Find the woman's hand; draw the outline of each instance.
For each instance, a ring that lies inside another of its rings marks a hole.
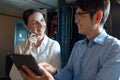
[[[37,42],[37,38],[35,33],[31,33],[31,34],[28,39],[24,52],[24,54],[29,54],[29,52],[32,48],[33,47],[34,47]]]
[[[40,72],[42,73],[42,76],[37,75],[30,70],[27,66],[23,66],[23,68],[25,72],[22,71],[20,71],[21,75],[23,76],[24,80],[54,80],[53,76],[43,67],[42,66],[39,66],[40,67]],[[26,72],[26,73],[25,73]]]

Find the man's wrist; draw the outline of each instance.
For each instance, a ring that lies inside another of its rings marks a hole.
[[[53,75],[57,74],[57,69],[51,74]]]

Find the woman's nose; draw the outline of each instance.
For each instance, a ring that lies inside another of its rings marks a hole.
[[[42,27],[42,23],[39,21],[37,25],[39,26],[37,27]]]

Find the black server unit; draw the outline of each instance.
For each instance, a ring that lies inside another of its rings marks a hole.
[[[16,21],[15,28],[14,41],[14,51],[15,51],[17,44],[22,42],[26,40],[28,38],[29,32],[25,29],[23,21]]]

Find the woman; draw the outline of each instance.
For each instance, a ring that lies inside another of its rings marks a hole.
[[[60,57],[60,46],[58,42],[49,38],[45,33],[46,27],[46,23],[44,18],[42,14],[42,13],[39,12],[39,10],[33,9],[27,9],[29,10],[25,10],[23,14],[23,20],[25,24],[25,28],[30,32],[30,36],[29,37],[26,41],[21,43],[17,45],[16,49],[16,53],[28,55],[30,54],[34,57],[37,62],[37,63],[42,62],[47,62],[56,67],[57,68],[59,68],[61,64]]]

